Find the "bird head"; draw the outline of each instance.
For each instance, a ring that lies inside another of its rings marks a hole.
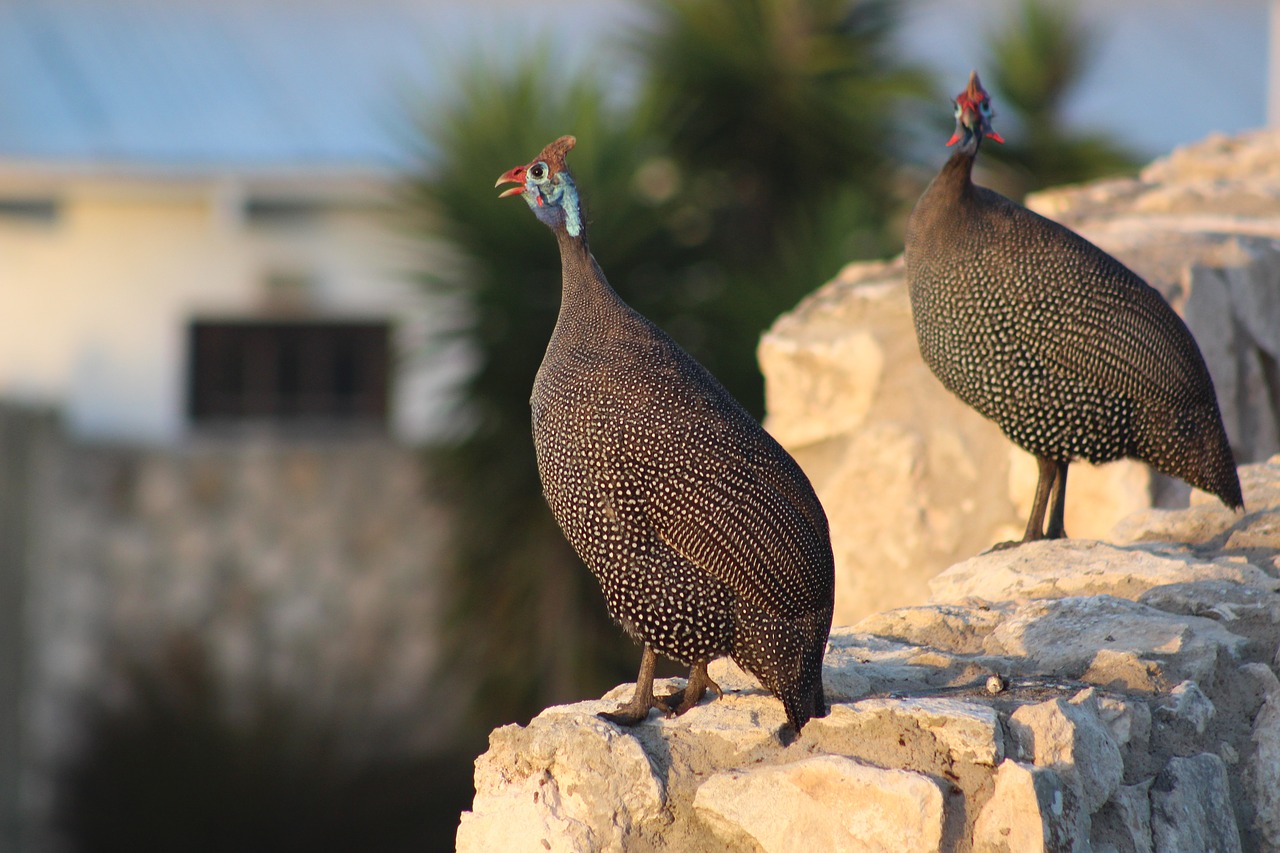
[[[576,140],[573,136],[563,136],[548,145],[530,163],[507,170],[495,183],[495,187],[508,183],[518,184],[500,193],[501,198],[520,194],[539,219],[552,228],[564,227],[569,235],[576,237],[582,233],[582,223],[576,186],[565,162],[565,155],[575,146]]]
[[[993,130],[990,123],[994,115],[989,94],[983,89],[976,71],[972,71],[966,89],[955,98],[956,129],[947,143],[948,147],[960,141],[962,148],[975,148],[982,138],[988,137],[998,142],[1004,142],[1001,136]]]

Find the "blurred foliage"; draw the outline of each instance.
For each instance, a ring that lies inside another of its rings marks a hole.
[[[380,758],[353,748],[342,720],[318,720],[314,706],[260,686],[246,697],[232,698],[216,676],[205,647],[191,635],[167,640],[159,660],[128,659],[117,674],[118,691],[86,708],[83,741],[72,762],[61,769],[55,826],[70,851],[99,852],[276,853],[280,851],[363,851],[392,853],[452,848],[459,813],[470,801],[470,755],[415,755],[400,751]]]
[[[680,163],[722,192],[690,199],[717,219],[712,252],[729,262],[755,266],[761,258],[740,248],[745,244],[770,249],[789,223],[833,211],[856,214],[843,223],[866,234],[868,251],[891,252],[882,225],[899,146],[899,114],[905,102],[928,92],[925,73],[904,64],[891,41],[902,3],[888,0],[650,0],[651,23],[631,38],[646,73],[641,100],[648,124],[658,130]],[[856,211],[831,203],[852,190],[862,202]]]
[[[1097,34],[1082,22],[1077,7],[1052,0],[1022,0],[1003,28],[988,36],[988,72],[981,75],[995,93],[997,113],[1013,115],[1013,130],[1000,130],[1007,143],[984,146],[984,154],[1006,168],[1000,179],[1000,189],[1016,199],[1042,188],[1135,172],[1139,164],[1138,156],[1103,133],[1082,132],[1071,128],[1064,116],[1065,103],[1084,75],[1097,43]]]
[[[461,345],[472,365],[459,389],[459,432],[427,452],[428,469],[456,512],[450,558],[448,659],[457,691],[471,700],[476,730],[527,717],[548,704],[582,698],[634,677],[638,648],[609,622],[599,587],[566,544],[542,499],[530,437],[528,396],[559,308],[560,264],[556,242],[519,199],[498,200],[493,181],[508,168],[526,163],[547,143],[568,132],[579,140],[569,159],[585,207],[592,250],[620,296],[672,334],[756,415],[763,414],[763,389],[754,354],[760,334],[773,320],[851,260],[897,253],[903,207],[901,151],[912,108],[927,116],[937,107],[928,77],[900,60],[892,40],[900,4],[880,0],[642,0],[645,17],[626,43],[637,64],[633,103],[623,103],[599,75],[566,69],[551,46],[499,62],[480,60],[455,75],[451,97],[421,115],[421,173],[405,190],[404,207],[423,241],[442,244],[424,275],[426,289],[449,308],[450,327],[436,341],[444,352]],[[1027,95],[1028,121],[1059,120],[1060,88]],[[1045,39],[1039,19],[1026,19],[1022,40]],[[1067,138],[1059,122],[1046,135],[1057,144]],[[1034,112],[1041,97],[1058,97],[1046,111]],[[1018,73],[1010,57],[995,74]]]

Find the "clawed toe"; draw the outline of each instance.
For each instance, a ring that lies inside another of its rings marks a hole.
[[[673,713],[678,716],[686,712],[700,703],[707,689],[713,690],[718,698],[723,696],[723,690],[709,676],[706,669],[706,663],[698,663],[693,666],[688,679],[687,686],[683,689],[675,691],[665,697],[663,701],[668,708],[674,708],[668,713]]]
[[[646,719],[651,706],[638,707],[633,702],[619,706],[614,712],[598,712],[597,716],[604,720],[620,726],[629,727],[637,725]]]

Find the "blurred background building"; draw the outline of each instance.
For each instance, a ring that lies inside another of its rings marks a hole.
[[[454,114],[476,67],[513,68],[541,42],[552,70],[603,80],[613,102],[645,99],[645,73],[619,42],[634,43],[654,12],[683,5],[655,0],[448,3],[429,0],[0,0],[0,850],[191,849],[189,838],[223,838],[207,826],[248,827],[254,841],[200,849],[448,849],[477,741],[461,720],[484,690],[449,669],[447,535],[470,505],[440,499],[419,449],[444,444],[485,414],[456,400],[459,384],[479,368],[474,348],[445,334],[476,309],[429,280],[475,260],[457,248],[449,212],[406,220],[415,181],[454,159],[424,127]],[[1214,131],[1235,132],[1264,123],[1268,19],[1267,0],[1087,0],[1075,5],[1099,37],[1064,112],[1070,125],[1102,128],[1143,159]],[[983,43],[1016,13],[1014,0],[922,0],[901,4],[889,49],[952,94],[984,59]],[[472,720],[479,729],[581,688],[559,649],[535,665],[507,654],[512,676],[553,684]],[[489,192],[493,177],[534,152],[543,140],[477,163],[476,192],[496,230],[521,227]],[[573,612],[547,597],[532,605],[542,637],[513,622],[527,646],[580,636]],[[539,326],[512,382],[511,435],[527,430],[527,385],[547,330]],[[521,527],[496,510],[487,539],[536,577]],[[696,253],[671,260],[697,272],[691,289],[711,300],[724,290]],[[507,112],[504,138],[557,114],[534,96],[530,113]],[[930,137],[895,154],[909,188],[913,157],[938,159]],[[507,475],[471,476],[480,498],[498,507]],[[502,436],[496,444],[529,467],[528,447]],[[674,317],[672,328],[696,343],[699,326]],[[488,240],[478,255],[506,255],[506,241]],[[502,585],[479,575],[480,594],[497,597]],[[763,325],[743,320],[747,352]],[[893,229],[858,246],[892,247]],[[819,272],[803,273],[799,293],[821,284]],[[640,165],[663,174],[670,162],[651,156]],[[577,587],[593,620],[604,608]],[[580,131],[585,174],[592,142]],[[688,227],[674,241],[694,251]],[[590,196],[608,214],[604,189]]]

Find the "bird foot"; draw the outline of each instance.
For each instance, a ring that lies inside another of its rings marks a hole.
[[[597,717],[620,726],[631,727],[643,722],[647,718],[650,708],[657,708],[665,714],[670,715],[670,710],[664,702],[650,695],[647,702],[643,697],[635,697],[630,701],[620,706],[612,712],[598,712]]]
[[[704,673],[701,679],[692,676],[686,688],[674,691],[663,698],[661,702],[668,708],[668,715],[680,716],[700,703],[707,689],[712,690],[718,698],[723,697],[723,689]]]
[[[1012,549],[1018,547],[1023,544],[1027,540],[1010,540],[994,544],[985,551],[981,552],[982,555],[990,554]]]

